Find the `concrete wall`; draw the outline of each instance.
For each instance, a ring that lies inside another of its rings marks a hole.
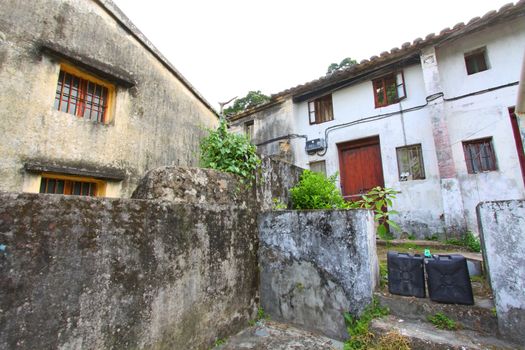
[[[500,334],[514,340],[525,346],[525,336],[523,332],[523,326],[525,322],[525,201],[515,201],[485,202],[478,205],[477,210],[485,262],[494,294]]]
[[[247,202],[243,205],[229,199],[237,185],[233,177],[209,170],[169,169],[150,173],[144,186],[154,189],[155,200],[123,199],[107,199],[73,196],[0,193],[0,244],[7,246],[0,254],[0,307],[2,314],[0,321],[0,349],[208,349],[216,338],[224,338],[245,326],[254,315],[258,288],[256,210]],[[209,188],[225,181],[229,182],[215,191]],[[251,198],[249,193],[237,192],[240,198]],[[168,184],[166,178],[178,179]],[[139,189],[137,194],[146,192]]]
[[[129,196],[147,170],[164,165],[196,166],[199,140],[206,134],[202,127],[214,127],[218,120],[199,95],[180,79],[159,56],[136,37],[137,31],[128,22],[125,27],[119,22],[127,19],[117,11],[109,12],[97,2],[90,0],[43,0],[29,1],[5,0],[0,3],[0,135],[7,135],[0,142],[0,148],[3,158],[0,168],[0,191],[23,191],[25,182],[27,191],[38,191],[39,177],[23,171],[23,165],[30,161],[94,169],[113,168],[125,173],[124,182],[109,181],[110,195]],[[54,109],[55,92],[62,59],[41,50],[43,46],[52,47],[60,54],[77,59],[114,77],[124,77],[133,86],[117,83],[113,119],[107,124],[95,123]],[[100,1],[107,6],[112,7],[111,1]]]
[[[318,210],[314,211],[276,211],[263,213],[259,217],[259,259],[261,279],[261,304],[265,311],[274,319],[289,322],[344,340],[347,336],[343,313],[359,314],[371,302],[374,289],[378,279],[378,264],[375,246],[375,231],[372,213],[365,210],[337,210],[331,211]]]

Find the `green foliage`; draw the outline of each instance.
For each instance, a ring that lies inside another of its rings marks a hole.
[[[439,329],[452,330],[457,330],[458,328],[458,324],[443,313],[437,313],[433,316],[428,316],[427,318],[435,327]]]
[[[388,308],[381,307],[378,300],[375,297],[372,302],[365,309],[360,317],[356,317],[348,313],[344,313],[344,317],[347,327],[347,329],[350,339],[344,343],[344,350],[351,350],[368,349],[372,342],[373,337],[369,329],[370,322],[375,318],[378,318],[389,314]]]
[[[218,338],[220,339],[217,339],[214,343],[213,347],[218,347],[222,345],[226,344],[226,340],[224,339]]]
[[[357,61],[349,57],[347,57],[342,60],[339,64],[335,63],[332,63],[328,66],[327,71],[327,75],[332,73],[338,70],[341,70],[347,67],[349,67],[357,64]]]
[[[255,173],[261,163],[260,159],[256,153],[256,146],[252,145],[245,135],[239,135],[228,132],[227,128],[227,124],[225,120],[221,120],[217,130],[209,130],[209,135],[201,141],[200,147],[201,165],[204,167],[232,173],[240,176],[245,184],[255,180]]]
[[[479,252],[481,251],[481,247],[480,240],[476,237],[474,236],[472,232],[468,231],[461,239],[456,239],[454,238],[446,240],[445,243],[453,245],[462,246],[468,248],[470,251],[475,252]]]
[[[383,288],[388,282],[388,270],[387,263],[386,261],[382,261],[379,263],[380,277],[380,287]]]
[[[244,111],[248,109],[265,103],[270,101],[270,97],[262,93],[258,90],[256,91],[249,91],[246,96],[235,100],[234,105],[223,110],[224,115],[233,115]]]
[[[253,326],[258,322],[262,320],[269,320],[270,318],[270,316],[265,313],[264,309],[260,306],[259,305],[257,312],[257,314],[256,319],[252,320],[249,321],[249,325],[252,326]]]
[[[407,238],[409,239],[407,240],[415,240],[416,239],[415,235],[411,234],[408,234]]]
[[[348,208],[348,203],[345,202],[339,190],[335,184],[337,173],[327,178],[324,174],[313,172],[309,170],[304,170],[297,185],[290,189],[292,204],[293,209],[341,209]]]
[[[287,205],[281,201],[281,200],[277,198],[273,198],[272,200],[273,204],[273,210],[283,210],[287,209]]]
[[[371,209],[375,212],[374,220],[379,223],[377,230],[378,235],[383,239],[388,240],[393,238],[388,229],[388,226],[399,231],[400,227],[397,223],[390,219],[390,216],[400,214],[396,211],[387,209],[392,206],[392,199],[395,199],[398,191],[390,188],[382,188],[378,186],[369,191],[366,195],[363,196],[361,200],[350,203],[350,208],[360,208]]]
[[[432,241],[438,241],[439,237],[435,234],[431,234],[433,235],[429,237],[425,237],[425,240]]]

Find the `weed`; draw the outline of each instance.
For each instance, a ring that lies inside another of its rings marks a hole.
[[[383,288],[388,282],[388,272],[387,263],[386,261],[382,261],[379,265],[380,275],[380,287]]]
[[[273,198],[272,200],[273,204],[273,210],[283,210],[287,209],[287,205],[281,201],[281,200],[277,198]]]
[[[439,237],[437,236],[439,235],[433,234],[429,237],[425,237],[425,240],[432,241],[438,241]]]
[[[479,275],[480,276],[470,276],[471,283],[472,282],[485,283],[485,278],[483,276]]]
[[[464,238],[458,239],[454,238],[446,240],[445,243],[464,247],[468,248],[470,251],[475,252],[480,252],[481,250],[481,245],[479,240],[472,232],[468,231],[468,233],[467,231],[463,237]]]
[[[416,236],[413,234],[408,234],[407,238],[409,239],[407,240],[416,240]]]
[[[495,307],[494,307],[491,309],[493,316],[497,317],[497,311]]]
[[[251,320],[248,322],[250,326],[254,326],[258,321],[265,320],[269,320],[270,318],[270,316],[265,313],[264,309],[260,306],[259,306],[257,311],[257,315],[255,319]]]
[[[364,310],[360,317],[356,317],[348,313],[344,313],[344,317],[347,327],[347,329],[350,339],[344,343],[344,350],[356,350],[369,348],[373,341],[373,335],[369,330],[370,323],[373,319],[387,315],[389,312],[388,308],[381,307],[377,299],[375,297],[372,302]]]
[[[433,316],[428,316],[427,318],[436,328],[440,329],[453,330],[457,330],[458,328],[458,324],[443,313],[437,313]]]
[[[395,331],[390,331],[384,335],[379,338],[377,345],[372,348],[378,350],[411,350],[410,343],[408,338]]]
[[[216,341],[215,341],[213,346],[214,348],[226,344],[226,340],[224,339],[218,338],[220,339],[216,339]]]
[[[295,209],[341,209],[348,208],[349,204],[345,201],[335,183],[336,182],[337,174],[327,177],[323,174],[314,172],[305,169],[301,175],[299,183],[290,189],[290,193],[293,207]]]

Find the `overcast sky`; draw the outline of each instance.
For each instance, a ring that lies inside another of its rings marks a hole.
[[[268,95],[309,81],[324,75],[329,64],[350,56],[358,61],[400,46],[404,43],[462,22],[468,22],[471,18],[484,15],[488,11],[498,9],[509,1],[501,0],[398,0],[353,1],[347,0],[266,0],[262,1],[240,0],[147,0],[113,0],[133,22],[164,55],[217,110],[219,101],[225,101],[235,96],[243,97],[249,90],[259,90]]]

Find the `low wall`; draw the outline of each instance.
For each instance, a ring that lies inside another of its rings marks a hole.
[[[165,200],[109,199],[54,195],[0,193],[0,243],[6,246],[0,253],[0,349],[208,349],[216,338],[223,338],[240,330],[254,314],[258,292],[256,211],[248,203],[226,202],[231,194],[227,183],[215,198],[198,186],[226,182],[235,182],[234,178],[210,171],[166,169],[157,173],[160,178],[178,178],[184,190],[160,186],[150,178],[149,187],[156,193],[186,193],[188,197],[154,195]],[[191,201],[194,192],[200,193],[198,200]],[[249,198],[248,194],[236,193],[242,197]]]
[[[340,339],[348,338],[343,315],[347,311],[353,314],[359,314],[372,299],[374,289],[378,280],[378,263],[375,245],[375,231],[372,213],[366,210],[313,210],[309,211],[276,211],[263,213],[259,217],[259,261],[261,272],[261,304],[265,311],[275,319],[292,323]]]
[[[477,212],[484,257],[495,299],[499,330],[502,335],[520,343],[525,347],[525,335],[523,331],[525,323],[525,201],[521,200],[504,201],[480,203],[477,207]]]

